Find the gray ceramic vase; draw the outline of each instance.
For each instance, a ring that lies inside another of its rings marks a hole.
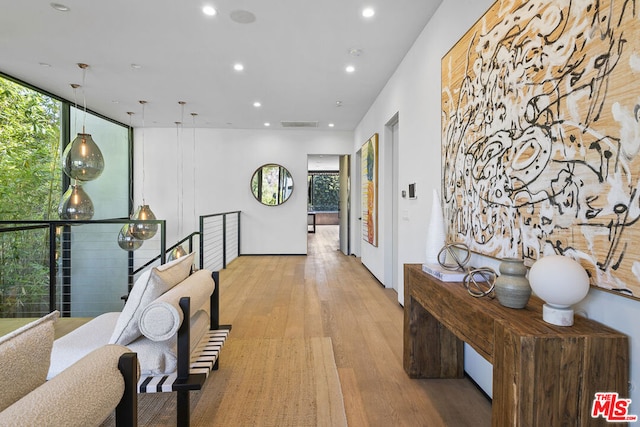
[[[514,258],[506,258],[501,261],[499,268],[501,274],[497,278],[495,284],[495,290],[497,298],[501,305],[511,308],[520,309],[525,307],[531,295],[532,291],[528,280],[526,277],[527,269],[522,259]]]

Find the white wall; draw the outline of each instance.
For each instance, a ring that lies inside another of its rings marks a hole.
[[[157,128],[137,129],[134,157],[135,203],[140,204],[142,200],[144,170],[144,197],[158,219],[167,219],[167,243],[178,241],[178,218],[183,218],[182,237],[198,229],[198,215],[242,210],[241,250],[243,254],[307,254],[307,154],[350,154],[353,137],[353,132],[332,132],[305,130],[254,130],[196,129],[194,148],[193,128],[185,128],[179,133],[175,128]],[[256,201],[250,190],[250,180],[255,170],[265,163],[279,163],[291,172],[294,182],[294,190],[290,199],[281,206],[267,207]],[[183,209],[181,213],[178,208],[181,199]],[[144,169],[142,166],[144,144]],[[194,187],[196,195],[194,207]]]
[[[400,152],[399,191],[406,188],[408,183],[417,182],[418,200],[400,199],[399,207],[398,244],[398,264],[399,302],[403,303],[403,274],[401,266],[405,263],[419,263],[423,261],[426,244],[426,230],[431,207],[431,188],[441,189],[440,112],[440,61],[443,56],[492,4],[493,0],[444,0],[435,15],[427,25],[402,63],[373,104],[357,128],[354,135],[354,152],[375,132],[380,133],[380,156],[389,155],[384,139],[384,125],[397,111],[399,115],[400,137]],[[640,403],[640,330],[637,326],[637,320],[640,316],[640,302],[604,292],[597,289],[591,289],[589,296],[579,307],[589,317],[631,336],[631,369],[632,391],[629,397]],[[384,264],[384,253],[386,242],[382,240],[384,227],[392,226],[384,218],[380,218],[380,245],[376,248],[362,242],[362,261],[382,282],[389,265]],[[484,360],[477,361],[475,355],[465,360],[465,367],[490,395],[491,376],[490,367]],[[390,170],[380,170],[381,189],[387,179],[391,179]],[[485,265],[495,265],[495,260],[476,256],[475,262]],[[380,206],[388,202],[384,194],[380,194]],[[471,351],[467,345],[464,351]]]
[[[440,59],[449,49],[486,10],[493,3],[489,0],[449,1],[445,0],[416,41],[412,48],[355,130],[354,151],[374,133],[380,133],[380,157],[390,156],[390,148],[385,138],[384,125],[398,112],[400,134],[399,161],[400,167],[397,191],[406,190],[409,183],[416,182],[417,199],[400,198],[398,209],[398,258],[400,265],[407,263],[421,263],[424,257],[427,226],[432,199],[432,189],[441,189],[440,126]],[[379,223],[380,245],[376,248],[363,242],[361,255],[363,262],[379,280],[383,281],[385,270],[392,267],[384,265],[384,229],[391,226],[382,216]],[[403,269],[398,267],[399,302],[403,304]],[[380,188],[384,188],[387,180],[392,178],[389,170],[380,170]],[[379,193],[379,207],[391,202],[385,194]],[[468,13],[461,14],[461,9]]]

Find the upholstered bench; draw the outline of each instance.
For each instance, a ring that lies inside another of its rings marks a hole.
[[[72,364],[53,379],[46,381],[54,335],[54,324],[60,313],[55,311],[50,314],[28,324],[0,338],[0,426],[83,427],[99,425],[116,409],[116,426],[127,427],[137,425],[137,399],[136,386],[138,369],[135,353],[120,345],[106,345],[98,347]]]
[[[193,258],[191,254],[142,273],[133,286],[121,313],[104,313],[54,342],[49,377],[53,377],[68,365],[96,347],[109,343],[124,345],[138,354],[141,372],[138,388],[139,393],[177,392],[177,421],[180,426],[189,426],[189,392],[201,389],[210,372],[217,368],[219,353],[232,327],[219,325],[219,273],[202,270],[191,273]]]

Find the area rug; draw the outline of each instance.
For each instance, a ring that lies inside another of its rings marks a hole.
[[[221,354],[219,370],[213,372],[202,391],[192,393],[191,426],[273,426],[284,427],[325,426],[338,427],[347,425],[343,398],[330,338],[280,339],[235,339],[229,337]],[[139,422],[141,426],[175,426],[175,394],[171,393],[139,395]],[[109,419],[103,426],[112,425]]]

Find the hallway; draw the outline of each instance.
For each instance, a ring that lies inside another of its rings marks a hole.
[[[233,324],[233,338],[299,338],[330,337],[343,394],[347,420],[350,426],[490,426],[491,404],[470,380],[411,380],[402,369],[403,309],[398,303],[395,291],[383,288],[357,258],[343,255],[338,249],[337,226],[318,226],[316,234],[309,234],[308,256],[244,256],[237,259],[221,272],[221,323]]]

